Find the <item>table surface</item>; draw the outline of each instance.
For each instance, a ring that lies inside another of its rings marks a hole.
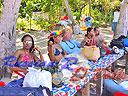
[[[107,67],[117,60],[124,55],[124,51],[122,50],[121,49],[119,54],[113,54],[105,55],[105,56],[100,58],[100,59],[95,62],[91,61],[88,61],[88,62],[91,67],[90,71],[89,69],[88,71],[87,78],[86,82],[84,82],[85,78],[81,79],[81,80],[76,82],[70,81],[68,80],[71,78],[62,78],[66,80],[63,81],[63,86],[58,88],[53,88],[53,96],[74,96],[75,93],[79,90],[90,80],[91,80],[92,77],[93,79],[94,73],[93,71],[98,68],[105,68]]]

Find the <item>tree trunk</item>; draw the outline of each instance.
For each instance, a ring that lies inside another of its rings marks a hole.
[[[30,16],[29,15],[30,21],[30,30],[29,30],[31,33],[31,21],[32,17]]]
[[[19,11],[20,4],[22,0],[4,0],[4,1],[3,5],[4,4],[1,17],[0,20],[0,66],[2,66],[2,64],[3,64],[1,59],[3,59],[5,57],[13,54],[16,48],[16,23],[18,15],[18,11]]]
[[[123,0],[121,4],[120,11],[120,15],[118,23],[116,29],[115,38],[116,38],[122,35],[127,36],[128,36],[128,0]]]
[[[63,0],[64,3],[66,7],[66,9],[68,13],[68,15],[70,19],[72,22],[73,25],[74,23],[73,16],[69,5],[67,0]]]

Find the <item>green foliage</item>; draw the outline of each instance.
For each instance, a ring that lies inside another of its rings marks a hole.
[[[54,23],[58,22],[60,17],[61,17],[61,9],[60,11],[62,4],[61,0],[22,0],[22,1],[19,12],[19,17],[22,18],[26,18],[29,23],[31,22],[29,21],[30,19],[36,23],[34,24],[38,24],[36,25],[41,27],[40,28],[48,30],[48,27],[53,23]],[[44,17],[41,17],[40,13],[39,15],[36,15],[36,18],[33,13],[34,12],[41,12],[41,14],[46,13],[50,16],[49,17],[48,19],[44,19]],[[32,21],[31,24],[33,24]],[[30,23],[29,26],[30,28]]]
[[[18,18],[16,28],[19,29],[23,30],[27,32],[30,31],[30,24],[29,20],[22,18]],[[36,24],[36,21],[32,20],[31,23],[32,23],[31,28],[31,30],[40,30],[42,28],[40,26]]]
[[[84,10],[84,7],[88,4],[87,0],[69,0],[69,3],[71,7],[73,14],[73,15],[77,17],[76,20],[79,20],[82,14],[81,15],[83,8]]]
[[[2,12],[3,4],[3,0],[0,0],[0,15]]]
[[[66,8],[63,2],[63,0],[22,0],[22,1],[19,12],[19,17],[21,20],[18,19],[18,21],[17,28],[26,29],[30,29],[30,24],[31,26],[31,28],[37,30],[43,29],[45,30],[49,30],[48,28],[53,24],[57,23],[59,21],[60,17],[66,14],[65,11]],[[98,26],[111,24],[111,23],[113,19],[113,12],[120,7],[120,4],[121,0],[90,0],[91,2],[91,14],[94,20],[93,19],[93,23],[94,27],[96,25]],[[89,9],[88,0],[68,0],[70,6],[72,11],[73,15],[77,17],[76,20],[80,20],[80,18],[82,15],[83,14],[88,15],[89,13]],[[45,13],[47,13],[48,17],[46,20],[45,16],[40,15]],[[40,12],[40,14],[33,14],[33,12],[36,13],[36,12]],[[26,19],[23,19],[24,18]]]
[[[49,21],[49,20],[43,18],[45,17],[41,16],[35,15],[36,19],[35,22],[36,20],[36,25],[40,26],[40,28],[44,30],[49,30],[47,28],[51,25]]]
[[[114,11],[120,7],[120,2],[122,1],[116,0],[111,1],[113,0],[92,0],[93,3],[91,3],[91,15],[93,18],[94,19],[93,24],[95,26],[102,26],[111,25],[113,19],[113,15]],[[87,7],[86,5],[82,11],[82,14],[84,14],[88,15],[89,13],[89,7],[87,4]]]
[[[29,22],[24,19],[18,18],[17,23],[17,29],[25,30],[26,28],[29,24]]]

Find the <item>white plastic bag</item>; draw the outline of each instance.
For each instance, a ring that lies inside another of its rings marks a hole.
[[[43,71],[32,68],[29,68],[29,71],[26,75],[23,82],[23,87],[39,87],[40,85],[43,86],[48,87],[51,91],[52,89],[52,77],[50,72],[49,71],[41,70]]]

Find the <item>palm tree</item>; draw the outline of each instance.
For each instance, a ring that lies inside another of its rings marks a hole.
[[[2,59],[7,56],[10,55],[12,55],[14,52],[16,48],[16,21],[18,16],[18,12],[19,10],[20,4],[22,0],[4,0],[3,5],[3,9],[1,14],[0,23],[0,67],[2,66],[1,64],[3,64],[1,59]]]

